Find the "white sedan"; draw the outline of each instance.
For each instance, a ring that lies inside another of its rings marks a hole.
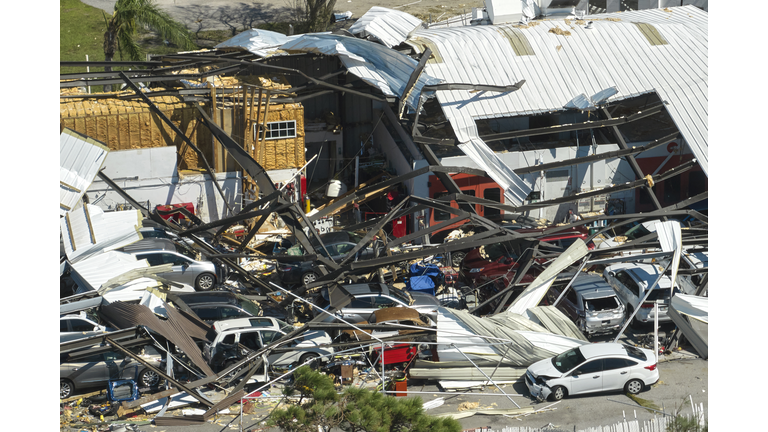
[[[528,368],[525,377],[525,382],[532,397],[539,399],[560,400],[568,395],[576,395],[604,391],[623,391],[633,394],[639,394],[645,387],[656,383],[659,379],[655,355],[652,350],[638,348],[617,343],[595,343],[577,347],[550,358],[535,363]]]

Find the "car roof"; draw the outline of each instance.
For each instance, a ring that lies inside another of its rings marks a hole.
[[[659,269],[658,265],[639,263],[620,263],[608,267],[604,270],[617,272],[623,270],[627,272],[632,278],[638,281],[646,282],[647,286],[650,287],[655,282],[663,268]],[[659,281],[659,282],[655,289],[671,287],[671,278],[665,274]]]
[[[267,317],[250,317],[248,318],[237,318],[214,322],[213,329],[220,333],[230,330],[257,329],[269,329],[280,328],[275,318]]]
[[[603,356],[612,355],[627,355],[627,352],[622,343],[592,343],[580,346],[579,349],[584,357],[587,359]]]
[[[181,293],[175,294],[185,303],[191,306],[192,305],[215,303],[219,303],[238,304],[238,297],[233,293],[225,291],[221,291],[219,292],[207,292]]]
[[[572,285],[572,289],[586,299],[596,298],[600,298],[616,294],[613,288],[602,278],[599,275],[583,273],[578,276]]]
[[[358,295],[371,294],[389,294],[389,288],[386,284],[376,283],[372,283],[368,284],[358,284],[344,285],[343,288],[350,294],[354,296]]]

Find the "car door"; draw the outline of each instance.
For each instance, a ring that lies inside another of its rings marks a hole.
[[[76,387],[87,387],[106,382],[109,378],[109,374],[104,362],[102,354],[95,354],[82,359],[61,364],[60,369],[61,378],[66,378],[72,381]]]
[[[594,359],[586,362],[574,369],[570,376],[571,380],[569,394],[573,395],[594,392],[602,390],[603,363],[602,359]]]
[[[611,279],[610,283],[615,289],[619,297],[625,305],[630,303],[630,299],[629,297],[630,293],[626,285],[626,280],[631,279],[627,273],[623,271],[618,271]]]
[[[348,306],[343,309],[341,314],[343,319],[348,322],[353,323],[368,322],[375,310],[372,296],[360,296],[353,299]]]
[[[200,269],[196,268],[193,261],[180,255],[168,253],[162,253],[161,255],[164,264],[171,264],[172,268],[171,272],[161,274],[165,277],[170,280],[186,284],[195,287],[195,280],[199,273]]]
[[[604,358],[603,373],[603,390],[621,390],[629,379],[631,374],[631,367],[637,365],[637,362],[623,358]]]
[[[295,349],[294,351],[278,353],[271,353],[268,358],[270,364],[280,366],[285,366],[298,361],[302,352]],[[261,342],[266,346],[273,343],[283,337],[284,333],[274,330],[260,330]],[[285,345],[285,347],[294,346],[297,344],[292,342],[291,344]]]

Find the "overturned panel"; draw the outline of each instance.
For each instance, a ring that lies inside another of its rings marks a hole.
[[[404,41],[412,31],[422,25],[421,20],[407,13],[393,9],[377,6],[371,8],[349,28],[350,33],[355,34],[371,35],[388,47],[393,47],[398,45]]]
[[[708,358],[708,298],[681,294],[673,296],[668,310],[668,314],[672,320],[678,327],[703,359]]]
[[[138,230],[142,227],[142,213],[137,210],[130,210],[106,213],[99,207],[87,204],[66,213],[60,220],[60,226],[63,244],[66,255],[71,264],[99,253],[117,249],[133,243],[142,238]]]
[[[60,135],[60,215],[64,216],[66,212],[75,208],[89,186],[93,181],[101,168],[109,151],[106,145],[98,141],[69,129],[65,128]]]
[[[191,337],[200,337],[200,326],[179,314],[169,315],[169,319],[164,321],[159,318],[145,306],[117,302],[101,307],[100,313],[105,319],[119,329],[134,327],[140,325],[144,326],[166,338],[183,351],[194,364],[207,376],[215,375],[203,358],[200,350]],[[166,310],[172,309],[166,306]]]

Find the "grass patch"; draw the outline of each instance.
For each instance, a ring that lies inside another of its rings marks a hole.
[[[110,17],[105,11],[85,4],[78,0],[60,0],[60,61],[86,61],[86,54],[89,61],[104,61],[105,57],[103,48],[104,34],[106,30],[105,16]],[[167,54],[179,52],[178,46],[168,45],[153,32],[141,29],[137,29],[136,40],[145,52],[151,54]],[[86,67],[60,67],[60,74],[86,72]],[[91,92],[102,92],[101,86],[93,86]],[[91,68],[91,72],[100,72],[103,68]],[[121,61],[120,55],[116,52],[114,60]],[[114,70],[127,70],[128,68],[115,67]],[[226,36],[222,41],[230,37]]]
[[[103,36],[106,28],[102,10],[86,5],[79,0],[60,0],[60,61],[86,61],[87,54],[89,61],[104,61]],[[67,73],[84,72],[85,68],[62,67],[59,73]]]
[[[661,408],[652,401],[638,397],[638,396],[627,393],[626,395],[631,399],[641,406],[645,408],[649,408],[649,413],[654,413],[653,409],[654,410],[661,411]]]

